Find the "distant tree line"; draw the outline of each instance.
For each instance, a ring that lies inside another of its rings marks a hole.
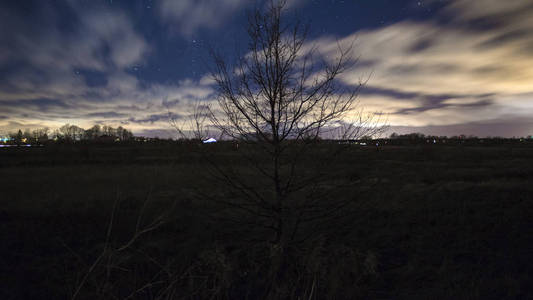
[[[390,135],[390,139],[425,139],[429,138],[450,139],[533,139],[533,135],[529,135],[526,137],[517,137],[507,138],[495,136],[479,137],[472,135],[463,135],[465,134],[450,136],[451,137],[445,136],[426,135],[422,133],[417,133],[399,134],[394,132]]]
[[[464,134],[452,136],[445,136],[427,135],[420,133],[414,133],[404,134],[392,133],[387,140],[389,144],[397,145],[412,144],[484,144],[500,144],[528,142],[529,143],[533,142],[533,136],[529,135],[526,137],[514,137],[510,138],[498,137],[479,137],[472,135],[464,135]]]
[[[131,131],[121,126],[116,128],[106,125],[95,125],[87,129],[82,128],[77,125],[66,124],[54,130],[46,127],[31,130],[26,129],[8,133],[7,136],[0,135],[0,142],[18,144],[35,144],[54,141],[59,142],[88,141],[98,142],[125,141],[156,142],[172,142],[172,139],[151,138],[134,136]],[[522,142],[533,143],[533,134],[526,137],[514,137],[510,138],[498,137],[479,137],[471,135],[440,136],[432,135],[426,135],[422,133],[414,132],[416,133],[399,134],[394,132],[387,138],[377,138],[367,135],[360,136],[357,140],[366,142],[375,141],[381,141],[380,145],[388,144],[393,145],[422,144],[432,143],[443,144],[454,144],[459,143],[474,144],[500,144]],[[258,137],[255,134],[249,134],[245,139],[253,139]],[[346,142],[352,142],[355,140],[346,140]],[[180,139],[181,143],[187,140]],[[195,141],[194,138],[188,142]],[[330,141],[334,143],[335,139]]]
[[[126,141],[133,140],[134,137],[131,131],[121,126],[116,128],[106,125],[95,125],[88,129],[81,128],[75,125],[66,124],[57,129],[53,130],[46,127],[32,130],[26,129],[24,131],[20,130],[8,134],[11,142],[18,144],[25,143],[30,144],[47,142],[52,140],[55,141],[67,141],[71,142],[76,141]]]

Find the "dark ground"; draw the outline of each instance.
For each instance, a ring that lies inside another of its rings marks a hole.
[[[195,188],[224,195],[220,187],[206,179],[202,158],[190,152],[190,146],[148,145],[54,145],[45,147],[0,149],[0,299],[69,299],[83,281],[78,299],[109,298],[156,299],[158,294],[176,298],[197,299],[213,295],[217,298],[255,298],[247,283],[261,281],[261,246],[247,244],[247,230],[242,228],[232,234],[233,227],[206,217],[205,212],[215,210],[209,202],[196,199]],[[313,247],[302,257],[302,267],[318,277],[315,298],[426,299],[524,299],[533,297],[533,147],[510,145],[475,147],[422,145],[376,149],[353,146],[332,169],[338,177],[354,182],[348,194],[358,199],[356,212],[340,226],[325,224]],[[163,225],[139,238],[123,252],[102,251],[119,247],[133,236],[140,210],[142,211],[141,227],[163,212],[169,212]],[[224,160],[233,155],[235,150],[223,149],[219,154]],[[118,202],[111,232],[107,235],[111,213]],[[141,209],[146,198],[150,201]]]

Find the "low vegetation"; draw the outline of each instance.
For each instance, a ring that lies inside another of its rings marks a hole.
[[[3,284],[0,294],[1,299],[257,299],[269,294],[272,247],[261,235],[268,234],[256,226],[233,222],[239,216],[230,208],[207,197],[229,198],[233,196],[224,186],[210,177],[209,166],[195,148],[210,147],[214,159],[239,168],[239,149],[229,142],[210,145],[163,143],[85,145],[79,144],[56,144],[38,148],[7,148],[0,151],[0,173],[2,180],[0,247],[0,274]],[[527,143],[509,145],[475,146],[422,144],[410,146],[361,147],[357,145],[338,145],[347,148],[327,172],[343,186],[324,198],[334,200],[344,197],[352,200],[333,223],[317,222],[306,228],[306,239],[288,251],[290,259],[285,265],[284,285],[278,285],[278,294],[290,298],[323,299],[385,298],[410,299],[523,299],[531,296],[533,236],[533,188],[529,183],[533,178],[533,148]]]

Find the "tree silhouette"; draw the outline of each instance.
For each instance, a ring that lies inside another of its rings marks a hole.
[[[23,136],[23,132],[19,129],[17,133],[13,137],[16,144],[19,145],[22,143]]]
[[[285,1],[271,1],[269,9],[263,13],[259,8],[250,15],[248,33],[250,40],[247,54],[240,57],[236,65],[230,65],[222,55],[214,52],[215,67],[212,74],[218,89],[218,108],[210,110],[213,124],[226,136],[248,142],[254,146],[246,148],[255,152],[242,152],[248,161],[270,182],[272,194],[268,197],[255,191],[241,182],[232,180],[225,174],[220,174],[244,195],[248,203],[242,203],[240,208],[244,209],[253,205],[256,213],[276,220],[270,227],[275,231],[273,242],[282,248],[293,239],[300,223],[318,208],[313,200],[302,203],[289,197],[305,187],[318,177],[304,178],[294,171],[306,153],[320,145],[321,136],[336,131],[338,138],[353,139],[363,135],[373,135],[381,130],[371,115],[364,115],[357,107],[356,99],[363,82],[355,86],[345,86],[338,82],[338,76],[353,66],[352,47],[345,49],[338,47],[338,56],[331,62],[317,60],[316,49],[306,50],[307,29],[298,23],[285,24],[282,19]],[[338,209],[334,202],[319,214]],[[269,161],[266,165],[258,161]]]
[[[251,227],[261,228],[271,233],[269,240],[273,251],[272,284],[277,285],[282,277],[290,248],[308,237],[302,229],[308,224],[328,222],[338,217],[340,212],[350,204],[353,199],[328,197],[338,186],[332,183],[330,174],[324,171],[329,161],[338,157],[337,152],[344,148],[336,143],[324,143],[322,137],[336,137],[342,139],[355,139],[364,135],[375,135],[383,130],[374,114],[364,114],[358,106],[357,96],[364,82],[350,87],[339,82],[338,76],[353,67],[356,60],[351,56],[352,46],[344,49],[338,44],[338,56],[331,60],[321,59],[316,48],[306,44],[307,28],[297,23],[288,24],[283,21],[285,1],[271,1],[266,13],[258,8],[250,14],[248,30],[249,40],[247,53],[239,57],[236,64],[232,64],[220,53],[213,51],[214,67],[211,73],[217,87],[217,105],[208,108],[211,125],[217,128],[224,136],[240,141],[238,155],[241,159],[249,168],[234,168],[230,165],[217,162],[212,154],[204,156],[211,164],[214,177],[232,191],[229,197],[211,197],[230,208],[233,221]],[[243,214],[235,215],[236,210]]]

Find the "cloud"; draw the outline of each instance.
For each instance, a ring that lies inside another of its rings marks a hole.
[[[1,106],[16,106],[8,101],[32,104],[26,108],[26,112],[32,112],[33,104],[28,100],[41,101],[38,99],[57,99],[79,109],[88,108],[91,100],[99,100],[92,96],[106,97],[119,94],[124,90],[136,84],[136,80],[125,73],[125,68],[132,64],[141,62],[150,48],[142,37],[135,31],[129,18],[120,11],[79,7],[80,2],[73,1],[73,5],[64,4],[71,10],[71,17],[76,20],[68,31],[52,21],[52,16],[46,14],[34,23],[21,21],[23,17],[12,11],[2,22],[2,32],[8,28],[17,28],[17,34],[1,35],[0,40],[0,52],[10,57],[9,62],[0,64],[0,69],[6,74],[5,79],[0,84],[0,94]],[[66,106],[58,106],[56,112],[70,113]],[[46,12],[46,7],[43,3],[42,11]],[[103,89],[112,84],[113,88]],[[19,117],[15,113],[14,118]]]
[[[121,11],[106,7],[88,6],[76,0],[68,3],[57,2],[52,5],[64,5],[63,9],[68,9],[71,27],[67,29],[58,22],[54,9],[50,10],[48,4],[37,2],[35,22],[23,22],[24,17],[15,10],[11,11],[2,19],[0,29],[0,71],[5,79],[0,82],[0,111],[10,114],[8,120],[0,120],[0,127],[9,127],[18,124],[35,124],[37,119],[51,127],[67,122],[88,125],[95,121],[106,120],[117,122],[139,112],[133,109],[135,102],[151,101],[150,93],[139,88],[138,80],[127,72],[128,67],[135,64],[140,64],[150,52],[151,48],[141,34],[137,33],[130,18]],[[10,34],[8,28],[17,28],[17,34]],[[142,104],[142,108],[145,112],[147,104]]]
[[[186,36],[190,36],[202,29],[216,29],[232,19],[233,15],[247,8],[251,8],[255,5],[257,7],[268,7],[270,1],[261,0],[257,1],[243,0],[181,0],[177,1],[173,0],[162,0],[159,5],[158,12],[163,21],[172,25],[172,30]],[[304,0],[287,0],[285,9],[292,10],[302,6],[307,2]]]
[[[490,106],[493,102],[490,100],[481,100],[474,102],[462,103],[456,104],[448,103],[438,98],[432,98],[427,100],[427,105],[413,108],[405,108],[397,111],[395,114],[402,114],[409,115],[413,113],[445,108],[453,107],[454,109],[477,108]]]
[[[80,44],[73,45],[72,48],[88,51],[92,53],[99,53],[97,57],[104,61],[111,61],[114,66],[118,68],[124,68],[139,62],[142,58],[149,48],[147,44],[141,36],[136,33],[131,22],[124,14],[115,12],[103,11],[99,11],[96,13],[82,14],[81,19],[83,26],[81,34],[85,37]]]
[[[361,104],[376,108],[371,102],[379,99],[383,109],[391,115],[392,125],[411,125],[415,126],[461,124],[466,121],[479,122],[498,118],[503,114],[511,118],[533,114],[533,35],[528,33],[533,31],[533,5],[518,0],[506,1],[489,0],[482,1],[452,0],[435,19],[426,21],[403,21],[380,28],[358,31],[339,40],[340,45],[346,49],[355,39],[354,57],[360,56],[363,62],[355,69],[342,75],[340,79],[346,84],[357,84],[361,78],[372,73],[367,91],[363,90],[361,97]],[[325,57],[332,59],[337,51],[337,41],[331,37],[323,37],[309,44],[316,44]]]
[[[18,101],[6,101],[0,100],[0,107],[9,107],[29,109],[37,109],[41,111],[47,111],[51,108],[66,108],[71,107],[67,103],[63,101],[58,99],[40,98],[34,99],[18,99]]]
[[[449,108],[451,107],[460,109],[469,108],[479,108],[487,106],[491,106],[493,102],[492,98],[493,94],[466,95],[449,93],[451,94],[425,94],[418,92],[406,92],[390,89],[378,88],[371,86],[365,86],[361,91],[361,95],[366,98],[370,95],[392,99],[398,99],[400,103],[406,100],[414,101],[417,105],[412,107],[412,105],[391,111],[389,106],[389,113],[394,114],[411,114],[417,112],[422,112],[436,109]]]
[[[420,128],[479,128],[485,123],[492,131],[499,124],[510,130],[524,130],[532,124],[523,120],[533,113],[533,34],[533,5],[521,0],[487,0],[481,1],[455,0],[450,2],[432,20],[420,21],[406,20],[379,28],[358,31],[339,40],[341,46],[346,47],[355,40],[354,56],[361,57],[356,69],[345,73],[340,78],[345,85],[351,85],[372,74],[367,86],[361,91],[360,104],[368,111],[378,111],[387,114],[390,125]],[[63,28],[53,9],[43,4],[37,8],[44,16],[28,22],[20,12],[4,10],[0,26],[0,111],[0,127],[7,128],[28,124],[56,127],[68,122],[87,127],[97,122],[125,124],[136,132],[152,133],[168,126],[167,108],[181,117],[197,100],[214,100],[214,82],[207,76],[197,80],[188,79],[168,84],[141,83],[128,69],[134,65],[140,65],[156,51],[136,28],[127,13],[108,6],[91,6],[85,2],[72,0],[65,4],[73,21],[71,28]],[[244,0],[223,0],[181,1],[161,0],[155,14],[185,37],[204,29],[214,30],[228,22],[238,12],[255,3]],[[317,45],[324,57],[332,59],[337,51],[337,38],[325,36],[308,43]],[[305,1],[292,1],[292,8],[303,5]],[[517,126],[511,126],[513,120],[517,120]]]
[[[97,112],[86,114],[87,117],[92,118],[102,118],[106,119],[113,118],[123,118],[129,116],[126,114],[122,113],[118,113],[114,111],[108,111],[104,112]]]
[[[144,123],[149,123],[153,124],[155,122],[163,121],[168,123],[171,117],[172,118],[177,119],[181,118],[181,116],[177,114],[173,113],[167,114],[169,113],[161,113],[157,114],[153,114],[143,118],[136,118],[132,117],[127,120],[130,122],[143,124]]]
[[[10,42],[1,47],[0,53],[4,57],[14,58],[20,62],[42,69],[49,68],[62,71],[69,71],[74,67],[105,71],[111,69],[120,69],[139,62],[149,50],[149,46],[141,36],[135,32],[133,25],[127,16],[119,11],[101,10],[91,10],[73,7],[73,16],[77,21],[76,26],[67,33],[56,24],[42,24],[47,30],[36,28],[39,24],[27,24],[21,22],[22,16],[13,15],[2,21],[6,28],[17,28],[17,35],[7,34],[1,42]]]
[[[159,13],[163,20],[173,25],[176,31],[184,35],[189,36],[201,29],[213,29],[227,21],[231,15],[250,2],[246,0],[182,0],[178,1],[170,0],[163,0],[159,6]]]

